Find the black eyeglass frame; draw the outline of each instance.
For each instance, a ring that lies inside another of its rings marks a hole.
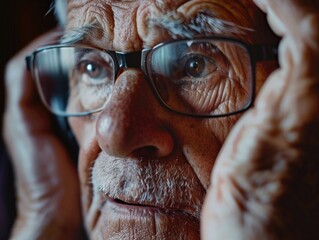
[[[202,38],[184,39],[173,40],[160,43],[152,48],[143,49],[137,52],[131,52],[127,53],[119,51],[113,51],[81,44],[64,44],[50,45],[39,48],[30,55],[26,57],[27,68],[31,73],[36,83],[44,105],[53,113],[59,116],[68,117],[77,117],[86,116],[101,111],[104,106],[98,109],[92,111],[81,113],[71,114],[67,114],[60,112],[56,112],[47,105],[42,92],[40,84],[35,75],[35,71],[34,62],[37,54],[42,51],[55,48],[70,47],[77,47],[102,51],[110,55],[114,64],[114,84],[115,84],[118,73],[120,69],[131,68],[137,68],[142,70],[151,89],[162,106],[167,109],[175,113],[187,116],[201,118],[215,118],[224,117],[244,112],[252,106],[255,98],[256,90],[256,80],[255,71],[256,63],[260,61],[274,60],[278,60],[278,44],[248,44],[236,38],[220,37],[200,37]],[[214,40],[234,43],[244,48],[249,55],[251,67],[251,85],[252,91],[250,99],[246,106],[239,110],[232,112],[218,115],[187,113],[176,110],[165,103],[158,92],[153,80],[150,76],[149,71],[151,62],[147,60],[150,53],[155,51],[163,46],[168,44],[189,41],[195,41],[199,42],[204,41],[214,41]]]

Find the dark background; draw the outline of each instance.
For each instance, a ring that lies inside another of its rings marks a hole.
[[[0,63],[0,71],[1,75],[0,82],[0,161],[0,240],[7,240],[16,214],[15,206],[14,181],[14,175],[11,167],[10,160],[6,152],[2,137],[3,119],[5,100],[4,77],[6,64],[10,58],[14,56],[17,52],[29,43],[32,39],[56,25],[55,17],[52,11],[48,13],[52,0],[4,0],[0,6],[0,27],[1,32]]]

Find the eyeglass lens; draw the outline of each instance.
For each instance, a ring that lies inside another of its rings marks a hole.
[[[232,41],[204,39],[200,40],[181,40],[160,45],[149,52],[146,59],[148,76],[161,101],[170,108],[178,112],[195,115],[223,115],[243,110],[250,102],[253,94],[252,73],[252,66],[249,52],[242,44]],[[115,59],[112,55],[105,51],[88,47],[60,46],[39,51],[35,56],[34,65],[35,74],[42,98],[45,103],[54,113],[62,115],[85,114],[100,110],[106,104],[112,93],[115,80],[115,70],[116,66]]]
[[[252,75],[252,66],[249,52],[244,46],[236,42],[222,40],[189,40],[186,41],[171,43],[154,50],[151,54],[149,63],[150,75],[159,95],[166,105],[175,110],[184,113],[196,115],[214,115],[216,116],[240,111],[245,108],[250,102],[253,94]]]

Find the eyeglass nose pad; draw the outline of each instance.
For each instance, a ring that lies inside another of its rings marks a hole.
[[[150,49],[144,49],[141,51],[129,53],[119,52],[115,52],[115,57],[116,55],[117,62],[119,69],[131,68],[135,68],[140,69],[142,70],[146,77],[148,77],[146,63],[146,57]]]
[[[141,52],[134,52],[130,53],[116,52],[116,57],[120,68],[141,68]]]

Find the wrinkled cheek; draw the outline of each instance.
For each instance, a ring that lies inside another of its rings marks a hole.
[[[92,220],[90,216],[89,210],[91,207],[93,199],[93,188],[91,182],[87,180],[90,179],[90,168],[88,163],[87,162],[86,158],[84,158],[85,154],[84,155],[82,151],[80,153],[78,170],[79,174],[80,182],[81,194],[81,198],[82,208],[85,219],[85,221],[88,228],[92,223]]]
[[[80,182],[82,205],[82,207],[85,215],[87,215],[88,210],[92,202],[92,195],[93,193],[91,181],[91,170],[95,160],[97,157],[100,151],[99,147],[95,139],[95,123],[94,116],[92,117],[79,117],[69,118],[68,120],[73,133],[78,143],[80,150],[78,156],[78,173]]]
[[[226,141],[227,137],[238,120],[243,114],[236,114],[225,117],[219,118],[220,119],[215,119],[215,121],[210,121],[208,124],[209,128],[211,129],[215,129],[215,136],[216,136],[221,147],[224,143]]]

